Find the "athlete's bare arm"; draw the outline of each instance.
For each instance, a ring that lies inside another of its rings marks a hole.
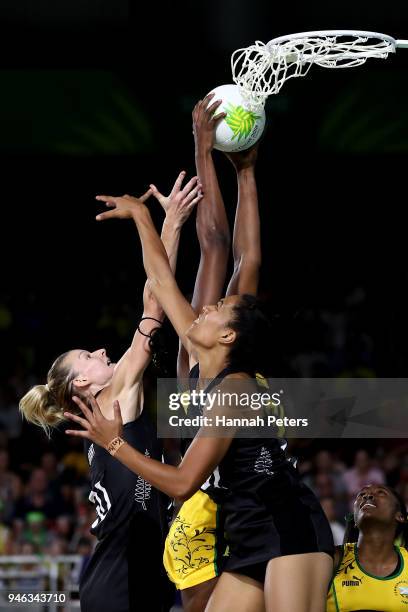
[[[143,318],[150,317],[140,323],[134,335],[132,343],[115,367],[115,372],[111,384],[103,391],[101,399],[104,405],[112,403],[113,399],[122,398],[122,410],[123,416],[127,421],[135,418],[138,407],[141,403],[135,395],[142,393],[138,387],[144,372],[151,359],[151,352],[149,344],[149,334],[156,328],[160,326],[160,322],[164,319],[164,312],[151,290],[150,283],[146,281],[143,294]],[[183,189],[182,184],[186,172],[182,172],[178,177],[169,196],[163,196],[154,185],[139,201],[145,201],[149,195],[153,194],[163,207],[166,216],[163,224],[161,237],[168,259],[171,270],[175,271],[181,229],[199,198],[201,191],[196,177],[192,178]]]
[[[212,424],[200,428],[179,466],[170,466],[145,456],[125,442],[114,455],[123,464],[169,496],[181,500],[185,500],[192,496],[208,478],[226,454],[236,432],[235,427],[224,427],[220,436],[221,428],[216,426],[216,418],[220,416],[230,417],[240,413],[240,406],[234,396],[238,396],[241,392],[247,394],[252,390],[253,381],[245,375],[231,374],[224,379],[217,390],[230,394],[231,398],[228,406],[214,404],[211,410]],[[114,419],[108,420],[102,414],[98,404],[94,397],[89,397],[92,411],[78,398],[73,398],[83,412],[84,418],[68,413],[63,413],[66,417],[82,426],[83,430],[66,430],[67,434],[88,439],[102,447],[107,448],[112,440],[121,435],[123,426],[119,402],[114,401]],[[229,384],[233,381],[233,387]]]
[[[217,303],[221,296],[225,282],[230,242],[230,232],[221,192],[219,186],[212,155],[217,124],[224,117],[225,113],[214,114],[222,101],[218,101],[211,103],[214,95],[209,95],[197,103],[193,109],[192,118],[195,147],[195,159],[197,174],[203,189],[203,198],[197,207],[196,230],[200,248],[200,260],[195,283],[192,301],[192,307],[197,315],[204,305]],[[180,342],[177,369],[178,378],[186,378],[194,362],[194,358],[189,359],[186,351]]]
[[[179,289],[169,264],[167,254],[154,226],[149,212],[144,203],[137,199],[129,196],[116,197],[108,196],[98,196],[102,200],[109,203],[114,209],[96,216],[98,220],[102,220],[114,218],[133,219],[137,227],[142,245],[144,267],[149,280],[149,285],[153,293],[171,322],[183,344],[190,354],[191,346],[186,334],[196,317],[194,310]]]
[[[234,224],[233,245],[234,271],[227,290],[227,295],[244,294],[256,295],[258,288],[259,272],[261,264],[261,241],[257,189],[255,175],[255,168],[258,151],[258,142],[252,148],[238,153],[225,153],[233,164],[237,174],[238,190],[238,201]]]

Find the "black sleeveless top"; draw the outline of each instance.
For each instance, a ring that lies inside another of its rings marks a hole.
[[[228,491],[249,488],[253,489],[262,486],[266,478],[274,473],[274,471],[286,465],[289,461],[284,452],[287,445],[286,440],[282,438],[242,438],[234,438],[225,456],[206,482],[200,488],[205,492],[217,503],[225,502]],[[203,393],[207,393],[217,385],[229,374],[243,371],[227,367],[211,380]],[[199,365],[198,363],[190,370],[190,390],[195,390],[199,376]],[[196,416],[197,412],[202,413],[203,406],[188,409],[188,416]],[[248,373],[254,379],[254,373]]]
[[[90,468],[91,491],[89,495],[89,500],[94,503],[97,516],[89,531],[100,540],[137,513],[147,514],[152,518],[162,532],[164,538],[167,528],[165,512],[167,498],[142,478],[130,470],[103,448],[85,439],[85,450]],[[122,437],[133,447],[145,455],[162,462],[162,444],[157,438],[156,432],[146,411],[142,411],[141,415],[135,420],[124,424]]]

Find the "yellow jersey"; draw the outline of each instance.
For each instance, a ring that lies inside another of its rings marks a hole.
[[[331,583],[327,601],[327,612],[395,612],[408,611],[408,553],[406,549],[401,547],[395,547],[400,559],[398,570],[388,577],[377,577],[366,572],[359,563],[357,545],[356,543],[348,543],[343,546],[343,557]]]

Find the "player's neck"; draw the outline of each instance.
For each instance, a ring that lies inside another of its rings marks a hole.
[[[360,534],[357,546],[359,559],[364,566],[368,559],[375,559],[375,563],[379,565],[386,564],[395,560],[395,551],[394,547],[395,533],[395,529],[393,525],[392,528],[370,530],[364,534],[360,533]]]
[[[199,367],[200,379],[213,379],[227,366],[227,352],[218,350],[209,350],[197,351],[197,354],[199,362]]]

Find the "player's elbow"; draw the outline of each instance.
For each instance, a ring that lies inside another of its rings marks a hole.
[[[177,494],[179,495],[174,496],[176,501],[180,503],[183,503],[189,500],[195,492],[196,491],[192,491],[186,490],[185,491],[181,491]]]
[[[218,228],[215,222],[205,227],[206,228],[197,226],[197,233],[199,240],[201,252],[214,252],[214,250],[218,252],[228,253],[230,248],[231,240],[229,231],[223,228]]]
[[[145,290],[143,296],[143,316],[151,316],[157,319],[162,320],[164,317],[164,312],[161,306],[157,300],[149,284],[149,281],[147,281]]]
[[[157,300],[157,296],[166,291],[175,284],[174,276],[170,273],[164,273],[161,277],[150,275],[146,283],[146,288]]]
[[[199,487],[194,483],[187,480],[180,479],[175,488],[175,494],[174,496],[176,500],[183,503],[192,497]]]
[[[251,273],[255,274],[259,272],[262,262],[261,257],[261,252],[254,251],[254,253],[244,255],[240,254],[241,255],[234,256],[234,274]]]

